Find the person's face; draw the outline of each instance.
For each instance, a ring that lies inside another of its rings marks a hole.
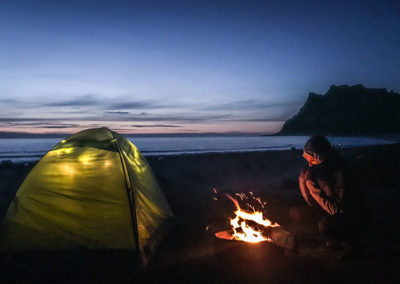
[[[308,162],[309,166],[309,167],[313,167],[312,166],[320,164],[322,161],[320,158],[316,157],[316,155],[311,154],[304,151],[303,150],[303,155],[304,159]]]

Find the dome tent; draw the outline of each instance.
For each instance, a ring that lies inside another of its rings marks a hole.
[[[157,183],[150,167],[137,148],[126,138],[106,128],[96,128],[82,131],[63,140],[50,150],[34,167],[21,185],[4,218],[0,232],[0,250],[17,252],[30,251],[91,250],[129,250],[137,256],[142,265],[146,263],[157,244],[170,229],[174,216]]]

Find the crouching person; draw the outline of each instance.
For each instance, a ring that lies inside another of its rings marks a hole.
[[[299,186],[302,195],[307,204],[311,207],[321,207],[327,214],[320,220],[318,225],[319,231],[327,240],[326,246],[336,246],[340,243],[352,246],[357,245],[357,235],[368,226],[369,220],[369,215],[358,189],[354,178],[344,160],[332,147],[328,140],[323,136],[312,136],[306,143],[303,150],[303,156],[309,165],[299,174]]]

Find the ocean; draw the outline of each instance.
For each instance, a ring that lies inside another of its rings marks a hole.
[[[292,148],[301,149],[308,138],[307,136],[252,136],[196,136],[184,137],[180,136],[160,137],[155,136],[147,137],[127,137],[141,152],[144,156],[182,155],[189,154],[219,153],[264,151],[275,150],[284,150]],[[27,162],[39,160],[42,156],[62,139],[60,138],[4,138],[0,140],[0,162],[8,160],[15,162]],[[376,138],[348,137],[327,137],[335,147],[345,147],[363,146],[381,144],[390,144],[396,142],[388,140]]]

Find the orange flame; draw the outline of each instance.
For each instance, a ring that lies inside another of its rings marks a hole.
[[[233,213],[237,216],[229,221],[232,226],[233,233],[232,239],[239,240],[252,243],[256,243],[264,241],[272,241],[269,237],[262,233],[266,230],[264,230],[255,228],[249,225],[249,221],[255,222],[265,228],[272,227],[279,227],[280,225],[276,223],[272,223],[270,220],[263,217],[263,212],[255,210],[254,206],[248,205],[254,211],[250,213],[242,210],[237,200],[228,194],[227,196],[235,205],[237,210]],[[266,203],[267,202],[263,202],[259,197],[255,198],[251,192],[251,198],[259,202],[263,209]],[[249,199],[245,194],[236,194],[242,199],[240,200]]]

